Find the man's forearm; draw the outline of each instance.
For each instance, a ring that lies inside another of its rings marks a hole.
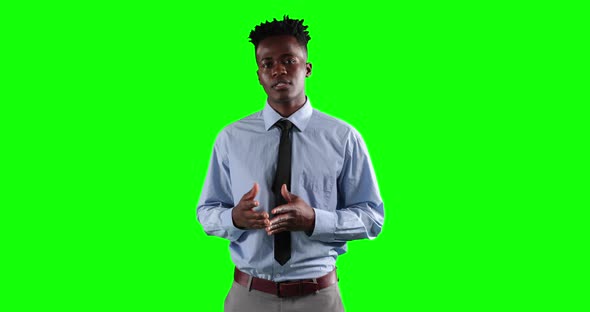
[[[207,234],[224,238],[233,241],[237,240],[245,231],[235,227],[235,226],[232,220],[232,212],[233,208],[231,208],[221,206],[199,205],[197,209],[197,217],[204,230]]]
[[[315,209],[316,214],[315,227],[313,233],[309,238],[325,242],[343,242],[360,239],[372,239],[378,236],[381,231],[383,223],[383,205],[381,204],[373,208],[367,204],[363,204],[340,209],[332,212],[320,209]]]

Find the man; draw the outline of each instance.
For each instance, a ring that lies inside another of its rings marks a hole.
[[[234,282],[225,301],[225,311],[343,311],[335,270],[336,257],[346,252],[346,242],[350,240],[376,237],[381,231],[384,215],[383,207],[372,166],[364,142],[356,130],[346,123],[313,109],[305,91],[305,79],[311,75],[312,65],[307,62],[307,43],[311,38],[302,21],[285,17],[281,21],[275,20],[258,25],[249,35],[255,49],[258,79],[268,97],[264,109],[227,126],[216,139],[210,164],[197,209],[197,216],[207,234],[230,239],[230,254],[235,265]]]

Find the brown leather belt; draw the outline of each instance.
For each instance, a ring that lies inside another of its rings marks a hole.
[[[234,272],[234,280],[239,284],[247,288],[264,292],[275,295],[279,297],[290,297],[307,295],[313,293],[337,283],[338,279],[335,270],[323,276],[316,279],[310,279],[291,281],[279,282],[253,277],[241,271],[236,268]]]

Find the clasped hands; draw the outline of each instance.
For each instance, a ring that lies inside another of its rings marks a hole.
[[[265,229],[268,235],[272,235],[278,233],[286,231],[304,231],[309,234],[313,232],[315,225],[315,211],[302,199],[287,190],[286,183],[281,186],[281,194],[288,203],[276,207],[271,211],[274,216],[271,220],[268,213],[255,211],[254,208],[258,207],[259,203],[255,198],[260,188],[256,182],[251,190],[246,193],[232,211],[232,219],[235,226],[242,229]]]

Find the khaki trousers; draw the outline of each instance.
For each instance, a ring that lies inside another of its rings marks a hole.
[[[254,290],[250,290],[234,281],[224,303],[224,312],[342,312],[344,311],[339,289],[337,283],[312,294],[298,297],[281,298],[267,293]]]

